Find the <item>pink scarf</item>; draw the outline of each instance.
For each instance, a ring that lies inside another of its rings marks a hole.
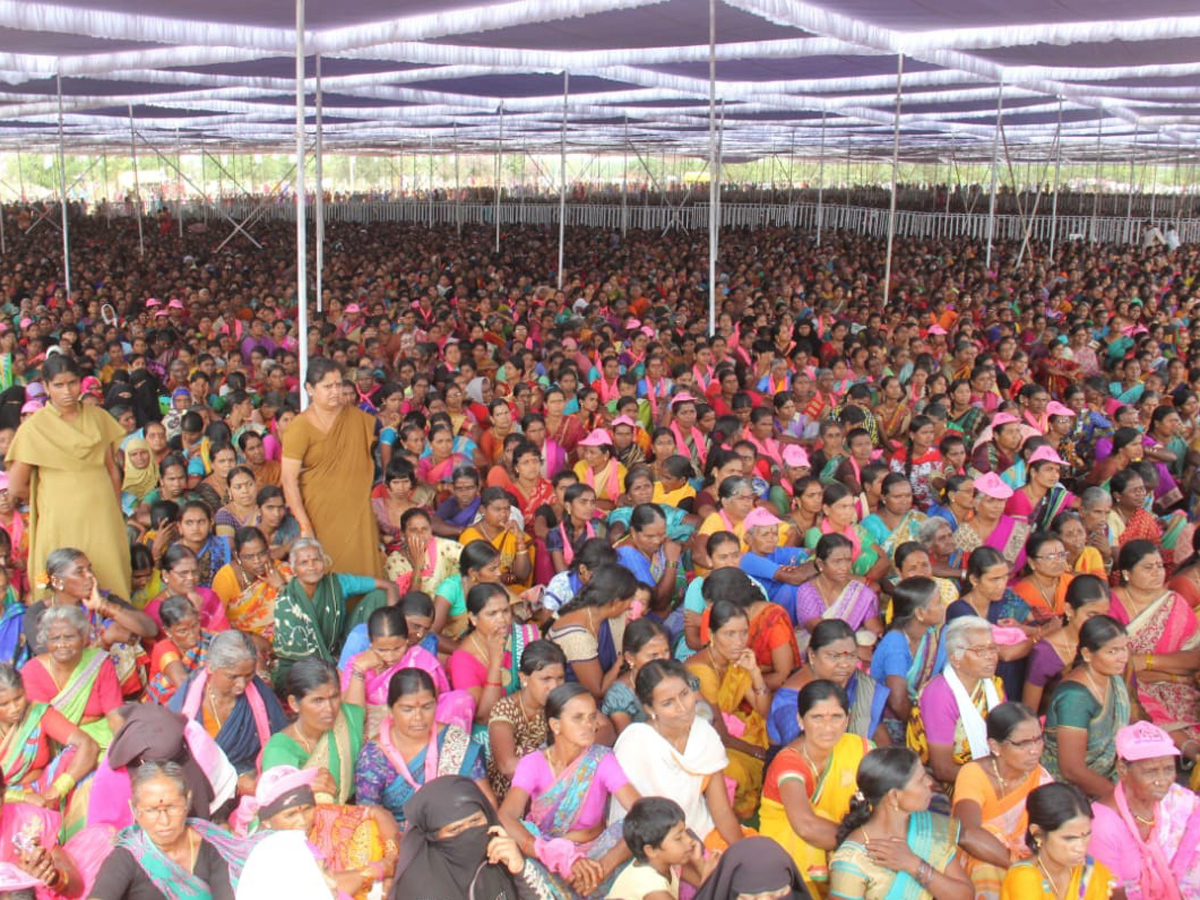
[[[651,412],[652,420],[657,423],[658,417],[658,395],[660,392],[664,401],[667,396],[667,389],[665,385],[665,379],[660,378],[655,386],[647,376],[642,382],[646,389],[646,398],[649,403]]]
[[[619,466],[615,457],[610,457],[604,471],[607,471],[605,491],[606,495],[603,499],[615,502],[620,493],[618,482],[619,475],[618,470]],[[590,466],[585,466],[585,483],[596,491],[596,474]]]
[[[714,375],[714,370],[712,366],[702,368],[698,364],[693,366],[693,375],[696,382],[702,390],[706,391],[711,383]]]
[[[260,752],[255,764],[260,773],[262,754],[271,735],[269,718],[262,698],[255,683],[251,680],[247,685],[244,695],[250,707],[260,745]],[[208,668],[202,668],[189,687],[182,709],[183,715],[191,721],[201,709],[205,689],[209,675]]]
[[[705,438],[703,432],[695,426],[690,429],[690,436],[693,442],[696,455],[702,466],[706,458]],[[682,430],[675,421],[672,421],[670,427],[680,451],[686,455],[691,456]]]
[[[780,445],[776,440],[768,438],[765,442],[758,440],[748,428],[743,433],[743,438],[753,444],[756,448],[760,455],[773,461],[777,466],[782,466],[782,458]]]
[[[592,384],[599,394],[602,403],[606,404],[619,398],[619,387],[616,379],[611,384],[607,382],[602,377]]]
[[[378,743],[385,756],[406,782],[415,790],[423,786],[415,781],[403,757],[392,743],[391,732],[393,718],[388,714],[381,722]],[[425,753],[423,769],[425,785],[437,777],[438,763],[437,727],[431,729],[430,739]]]
[[[1162,849],[1156,841],[1144,841],[1129,809],[1122,784],[1118,783],[1114,793],[1114,799],[1121,817],[1147,864],[1143,870],[1141,882],[1143,896],[1155,900],[1181,900],[1176,877]]]
[[[862,552],[861,540],[859,536],[856,528],[852,525],[840,532],[833,529],[827,517],[823,517],[820,525],[820,529],[823,534],[840,534],[852,543],[853,554],[855,558],[859,557]]]
[[[575,555],[571,541],[565,527],[566,524],[565,519],[558,527],[562,539],[564,560],[569,567]],[[585,532],[587,540],[596,536],[593,524],[589,521],[585,526]]]

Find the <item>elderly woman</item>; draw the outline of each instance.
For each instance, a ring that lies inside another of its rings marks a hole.
[[[186,596],[176,595],[164,601],[159,612],[166,638],[157,642],[151,653],[151,666],[147,688],[148,695],[158,703],[166,704],[176,691],[205,660],[208,647],[213,635],[202,628],[199,616],[190,600]]]
[[[209,897],[213,900],[233,900],[238,877],[252,844],[202,819],[187,817],[191,796],[182,766],[174,762],[148,762],[137,768],[132,777],[132,803],[136,824],[120,834],[113,851],[103,864],[89,896],[97,900],[165,900],[177,898]]]
[[[270,687],[256,675],[258,655],[255,645],[245,633],[230,630],[216,635],[210,644],[205,665],[192,674],[171,699],[169,708],[199,722],[218,745],[239,774],[238,785],[240,793],[251,793],[257,776],[259,756],[272,734],[287,725],[286,716]]]
[[[84,611],[76,606],[56,606],[46,611],[40,620],[37,645],[47,649],[28,662],[22,671],[26,694],[32,701],[49,703],[71,723],[80,727],[102,748],[107,747],[112,737],[112,728],[121,725],[117,710],[123,701],[115,667],[106,651],[88,646],[91,625]]]
[[[1176,783],[1176,762],[1180,752],[1169,735],[1154,724],[1143,721],[1119,729],[1115,739],[1118,781],[1112,796],[1094,804],[1090,853],[1112,871],[1128,896],[1154,900],[1169,900],[1200,896],[1200,797]]]
[[[295,575],[277,597],[275,608],[275,631],[272,645],[278,662],[274,678],[276,685],[282,685],[293,662],[313,654],[334,664],[346,635],[354,625],[366,620],[374,609],[398,602],[399,596],[395,584],[369,575],[350,575],[330,572],[331,561],[316,538],[300,538],[293,546],[289,563]],[[348,612],[348,598],[361,594],[356,605],[349,605],[353,613]]]
[[[226,610],[230,627],[249,632],[269,641],[274,632],[276,599],[294,574],[288,564],[272,558],[267,538],[256,526],[238,528],[232,539],[233,559],[214,576],[212,588]]]
[[[943,638],[947,662],[941,675],[932,678],[921,692],[909,723],[908,743],[920,753],[922,759],[937,780],[948,786],[953,784],[960,768],[968,761],[990,755],[985,716],[1005,700],[1003,684],[995,673],[999,657],[990,622],[977,616],[964,616],[953,620],[945,627]]]

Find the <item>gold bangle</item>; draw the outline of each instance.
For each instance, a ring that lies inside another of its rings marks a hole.
[[[1147,653],[1145,656],[1145,667],[1148,671],[1154,669],[1154,663],[1153,654]]]

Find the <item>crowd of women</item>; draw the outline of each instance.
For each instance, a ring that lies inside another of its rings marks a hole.
[[[873,244],[849,235],[735,234],[724,241],[716,333],[708,333],[699,257],[685,236],[570,234],[571,258],[589,260],[556,291],[544,286],[553,249],[546,234],[519,232],[504,256],[487,257],[488,235],[333,225],[323,313],[307,335],[296,334],[275,252],[214,254],[164,231],[137,261],[128,228],[80,217],[81,244],[88,281],[68,298],[41,261],[1,274],[0,513],[0,892],[102,900],[269,897],[282,889],[299,898],[721,900],[773,897],[1183,900],[1200,897],[1200,622],[1200,324],[1197,250],[1061,245],[1053,261],[1002,246],[990,271],[969,242],[900,241],[886,307]],[[297,371],[298,339],[309,342],[308,369]]]

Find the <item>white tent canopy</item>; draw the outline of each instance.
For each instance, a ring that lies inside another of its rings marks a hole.
[[[719,0],[715,10],[715,97],[723,121],[722,148],[727,158],[816,148],[823,138],[833,153],[891,154],[898,72],[902,63],[901,143],[908,158],[991,158],[1001,104],[1005,140],[1015,154],[1045,155],[1061,123],[1063,150],[1076,160],[1122,145],[1122,157],[1172,162],[1195,151],[1200,137],[1200,15],[1194,0],[1054,0],[824,0],[823,5],[792,0]],[[710,5],[704,0],[310,0],[305,19],[306,91],[311,123],[320,55],[325,150],[372,151],[398,147],[494,149],[503,113],[505,144],[535,151],[558,150],[564,105],[563,72],[569,73],[567,144],[578,149],[618,151],[629,144],[707,156],[709,141]],[[295,145],[295,0],[0,0],[0,105],[0,149],[57,144],[60,94],[66,143],[73,148],[129,147],[131,113],[140,132],[174,145],[177,130],[186,147],[278,149]]]

